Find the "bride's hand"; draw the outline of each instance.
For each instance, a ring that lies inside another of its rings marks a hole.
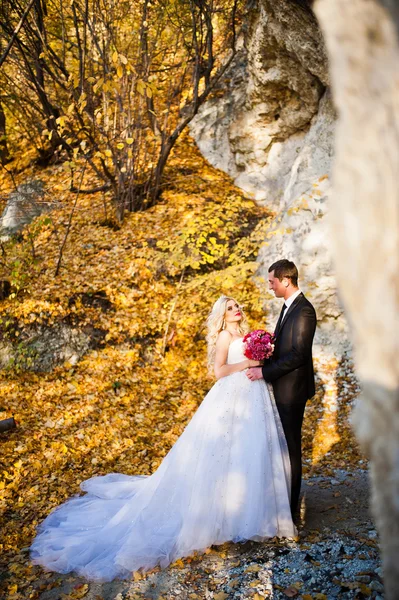
[[[248,362],[248,368],[262,366],[263,362],[262,361],[258,361],[249,359]]]

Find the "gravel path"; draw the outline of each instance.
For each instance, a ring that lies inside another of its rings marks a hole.
[[[79,578],[49,574],[35,582],[35,598],[42,600],[71,600],[81,598],[88,600],[153,600],[157,599],[202,600],[232,600],[250,598],[255,600],[296,598],[306,600],[384,598],[379,557],[377,534],[372,523],[367,504],[368,494],[368,480],[366,470],[351,472],[337,470],[332,477],[311,477],[304,482],[301,521],[298,541],[272,541],[266,544],[250,542],[243,544],[228,544],[210,549],[209,553],[201,557],[180,561],[166,570],[154,572],[144,577],[137,575],[133,581],[117,581],[106,584],[88,583]]]

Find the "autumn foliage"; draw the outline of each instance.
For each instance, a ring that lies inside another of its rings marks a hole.
[[[25,6],[16,0],[0,5],[0,48],[11,40],[19,22],[23,24],[0,71],[0,134],[8,147],[0,149],[3,162],[27,146],[41,165],[66,160],[72,172],[72,188],[82,189],[77,175],[79,158],[84,157],[88,168],[101,182],[94,188],[111,189],[118,219],[123,220],[125,212],[149,207],[156,202],[162,189],[164,170],[175,142],[219,83],[235,56],[244,7],[242,0],[165,0],[154,2],[147,0],[75,0],[69,3],[52,0],[33,0]]]
[[[129,214],[120,229],[112,219],[112,201],[102,195],[79,196],[59,276],[54,275],[59,256],[59,242],[65,232],[76,197],[69,192],[69,174],[61,167],[40,173],[46,180],[48,193],[60,199],[48,223],[43,223],[34,239],[36,260],[30,258],[29,226],[18,243],[10,242],[6,246],[1,275],[10,275],[6,268],[20,259],[26,276],[15,296],[0,303],[0,326],[3,340],[26,344],[26,327],[51,328],[63,321],[77,328],[94,327],[104,331],[103,342],[75,365],[63,364],[50,373],[29,372],[24,358],[1,372],[1,416],[15,415],[19,428],[4,438],[0,489],[3,523],[2,551],[5,558],[29,544],[36,524],[63,499],[78,491],[79,482],[97,473],[116,471],[147,474],[152,472],[180,433],[213,381],[207,378],[204,323],[212,302],[222,293],[235,294],[247,308],[253,324],[263,321],[262,304],[252,276],[257,270],[256,255],[269,220],[267,211],[241,195],[226,176],[208,166],[187,138],[173,159],[168,176],[170,183],[159,204],[144,212]],[[108,303],[86,303],[85,298],[97,295]],[[27,577],[33,572],[24,562]]]
[[[25,346],[27,328],[51,328],[62,322],[77,328],[93,327],[103,331],[102,341],[76,364],[64,363],[48,373],[31,372],[22,351],[18,360],[0,374],[1,417],[16,416],[19,428],[3,436],[0,481],[0,503],[2,514],[2,555],[7,567],[6,589],[13,591],[9,598],[35,598],[35,583],[41,570],[29,566],[28,555],[20,550],[29,546],[37,524],[64,499],[79,491],[79,482],[93,475],[116,471],[131,474],[151,474],[181,432],[213,382],[207,375],[204,323],[212,302],[222,293],[236,296],[246,309],[252,328],[264,327],[267,314],[265,283],[257,275],[256,255],[270,225],[271,215],[239,192],[225,175],[208,166],[188,137],[182,140],[172,158],[161,202],[146,211],[128,214],[121,228],[112,218],[113,204],[109,193],[77,196],[69,192],[69,173],[62,165],[40,171],[48,193],[57,203],[47,223],[29,225],[19,240],[5,244],[1,276],[10,275],[7,269],[18,261],[25,276],[19,288],[13,280],[14,297],[0,303],[0,326],[3,339]],[[357,458],[347,423],[348,404],[342,404],[340,416],[329,410],[329,398],[344,387],[347,399],[357,393],[350,379],[336,377],[337,364],[315,361],[321,381],[317,398],[309,408],[305,430],[305,470],[322,465],[324,471]],[[59,258],[60,243],[66,231],[72,209],[74,214],[64,249],[62,265],[58,277],[54,275]],[[324,456],[335,445],[334,463]],[[2,179],[4,192],[12,187],[7,176]],[[97,183],[85,172],[85,186]],[[19,177],[38,174],[31,168]],[[31,254],[33,231],[35,260]]]

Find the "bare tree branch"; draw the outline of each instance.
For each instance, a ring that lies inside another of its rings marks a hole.
[[[0,68],[8,56],[8,55],[16,39],[18,34],[27,18],[29,13],[36,1],[37,0],[30,0],[30,1],[23,14],[17,26],[14,31],[8,44],[4,52],[0,58]]]

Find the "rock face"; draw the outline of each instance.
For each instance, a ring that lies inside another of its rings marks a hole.
[[[316,345],[321,345],[324,351],[330,350],[333,355],[340,355],[349,348],[347,337],[347,323],[343,316],[336,290],[336,283],[331,256],[331,245],[327,211],[330,189],[329,175],[333,151],[332,143],[334,130],[335,116],[328,90],[320,101],[318,113],[314,116],[297,157],[292,166],[280,204],[280,210],[268,234],[268,238],[259,255],[262,274],[266,277],[269,265],[283,256],[297,263],[300,273],[300,286],[310,301],[314,304],[318,317],[318,325],[315,341]],[[277,318],[281,301],[268,302],[268,318],[271,327]]]
[[[38,372],[48,372],[58,365],[68,362],[73,365],[77,363],[89,349],[98,347],[104,339],[106,332],[100,329],[90,326],[82,328],[72,326],[67,323],[58,323],[50,327],[25,327],[22,336],[18,338],[18,343],[4,339],[0,343],[0,369],[11,367]]]
[[[27,224],[31,222],[36,217],[51,210],[51,204],[43,200],[44,192],[44,184],[39,180],[35,180],[19,185],[15,191],[10,194],[7,203],[0,220],[0,238],[4,240],[17,233]]]
[[[261,0],[253,7],[243,45],[223,85],[224,94],[219,93],[202,108],[191,126],[191,132],[204,156],[214,165],[230,174],[237,185],[259,202],[266,204],[277,213],[259,257],[261,265],[260,274],[267,278],[267,268],[273,261],[283,257],[293,259],[300,270],[300,286],[315,306],[319,320],[316,343],[329,346],[333,354],[340,354],[347,349],[346,325],[337,297],[331,257],[327,218],[327,200],[329,193],[335,116],[328,87],[329,81],[327,61],[322,37],[315,18],[305,0]],[[271,299],[266,292],[269,326],[273,324],[280,309],[280,303]]]
[[[239,53],[223,87],[226,93],[211,100],[202,108],[191,126],[191,130],[201,151],[211,162],[229,173],[240,187],[256,199],[278,208],[291,167],[301,147],[312,118],[317,114],[320,100],[328,83],[328,72],[323,43],[315,18],[311,11],[288,1],[262,0],[257,9],[253,11],[243,48]]]

